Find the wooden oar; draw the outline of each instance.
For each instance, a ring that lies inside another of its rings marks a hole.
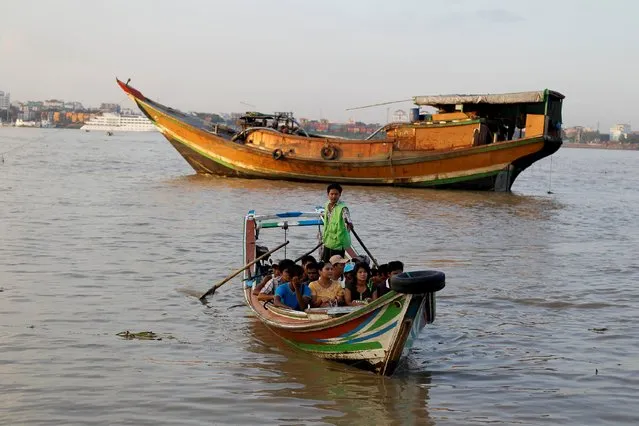
[[[230,280],[259,261],[267,257],[276,251],[289,244],[289,240],[280,245],[255,259],[241,268],[235,271],[224,279],[212,287],[205,293],[199,297],[200,301],[204,301],[208,295],[214,294],[217,289]]]
[[[376,260],[364,244],[354,229],[350,228],[352,233],[356,238],[364,250],[370,258],[375,266],[379,269],[379,266]]]
[[[309,255],[318,249],[323,243],[324,242],[321,242],[317,244],[313,249],[299,257],[293,261],[296,263],[306,256]]]

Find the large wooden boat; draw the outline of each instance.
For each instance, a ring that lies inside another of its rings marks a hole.
[[[290,113],[271,114],[248,113],[240,119],[238,128],[213,124],[191,114],[186,114],[151,100],[130,85],[117,79],[119,85],[198,173],[240,177],[322,182],[338,181],[351,184],[380,185],[508,191],[519,174],[536,161],[557,151],[561,145],[562,100],[565,96],[550,90],[494,95],[417,96],[413,98],[416,107],[411,112],[411,122],[388,123],[364,141],[310,134],[301,127]],[[425,114],[419,107],[433,107],[437,113]]]
[[[435,293],[445,287],[445,275],[437,271],[418,271],[401,274],[391,283],[392,291],[364,306],[344,306],[329,308],[311,308],[301,311],[280,308],[259,301],[252,293],[252,287],[266,272],[269,263],[259,261],[244,273],[243,290],[245,301],[261,322],[292,347],[321,358],[342,362],[383,375],[392,375],[403,356],[407,354],[420,331],[435,320]],[[288,212],[270,215],[258,215],[252,210],[244,219],[244,260],[246,265],[259,258],[259,253],[267,253],[269,249],[258,244],[258,236],[264,238],[264,230],[281,228],[285,233],[296,226],[322,226],[321,209],[314,212]],[[352,256],[358,255],[352,248],[346,252]]]

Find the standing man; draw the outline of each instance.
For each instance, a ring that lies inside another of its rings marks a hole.
[[[344,257],[346,249],[351,246],[350,232],[353,228],[348,209],[344,203],[339,201],[342,193],[342,186],[336,183],[333,183],[327,186],[327,192],[328,200],[324,208],[324,228],[322,238],[324,247],[322,255],[322,260],[327,263],[333,255],[338,255]]]

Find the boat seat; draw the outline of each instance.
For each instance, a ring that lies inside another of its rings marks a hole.
[[[325,315],[329,317],[336,317],[346,315],[358,310],[361,309],[361,306],[336,306],[338,307],[308,308],[305,312],[310,315],[310,314],[314,315],[321,314]]]

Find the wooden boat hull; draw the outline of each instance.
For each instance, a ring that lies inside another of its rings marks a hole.
[[[349,144],[351,151],[361,148],[363,152],[373,154],[359,158],[351,157],[334,160],[317,159],[295,154],[295,149],[290,149],[280,158],[275,158],[268,142],[265,148],[256,144],[235,142],[197,124],[187,115],[166,107],[146,98],[138,91],[118,81],[122,88],[192,167],[197,173],[239,177],[316,182],[338,182],[361,185],[384,185],[502,191],[508,191],[519,174],[534,162],[557,151],[561,145],[561,140],[541,135],[517,140],[449,150],[421,151],[393,151],[393,141],[344,141],[328,138],[306,138],[298,136],[281,136],[282,146],[301,148],[310,144]],[[474,122],[467,122],[456,127],[470,126]]]
[[[434,320],[435,312],[435,293],[411,295],[392,292],[355,312],[342,317],[311,320],[302,312],[288,312],[273,307],[265,308],[250,293],[250,289],[245,289],[247,303],[258,317],[270,330],[294,348],[320,358],[341,362],[380,374],[389,376],[394,373],[402,358],[406,356],[419,333],[425,326]]]

